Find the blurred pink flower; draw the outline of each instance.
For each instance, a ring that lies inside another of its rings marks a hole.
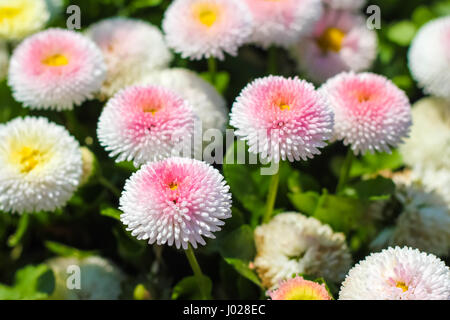
[[[59,111],[72,109],[74,105],[79,105],[86,100],[91,98],[99,90],[106,75],[106,68],[101,51],[90,39],[73,31],[53,28],[36,34],[24,40],[16,49],[11,57],[8,82],[13,91],[14,99],[33,109],[54,109]]]
[[[343,141],[345,145],[350,145],[355,154],[363,154],[367,151],[373,152],[390,152],[390,147],[395,148],[408,136],[412,122],[411,117],[411,107],[407,95],[385,77],[371,73],[363,73],[357,74],[351,73],[342,73],[328,80],[319,90],[327,99],[335,114],[334,138]]]
[[[267,292],[272,300],[331,300],[332,298],[328,292],[324,284],[319,284],[315,282],[303,279],[301,276],[297,276],[291,279],[281,281],[278,288],[272,291]]]

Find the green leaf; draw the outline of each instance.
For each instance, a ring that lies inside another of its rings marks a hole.
[[[366,210],[366,204],[357,199],[347,197],[325,194],[320,197],[317,208],[314,212],[314,217],[326,224],[329,224],[333,230],[348,233],[352,230],[356,229],[365,221],[364,217]]]
[[[244,225],[239,228],[228,234],[223,240],[221,244],[220,251],[221,255],[225,258],[235,258],[240,259],[247,262],[251,261],[254,257],[256,252],[254,241],[253,233],[253,229],[248,225]]]
[[[249,263],[239,259],[231,258],[224,258],[225,261],[232,266],[233,266],[236,271],[244,277],[246,278],[261,288],[264,289],[260,280],[255,272],[249,268]]]
[[[310,175],[303,172],[297,171],[292,171],[289,175],[287,179],[288,184],[288,188],[290,192],[297,193],[308,191],[320,191],[320,186],[318,182]]]
[[[388,39],[393,42],[401,46],[409,46],[409,45],[414,37],[417,30],[416,26],[412,22],[407,20],[403,20],[395,23],[388,27],[387,34]]]
[[[395,193],[395,183],[390,179],[388,179],[380,176],[373,179],[365,180],[359,182],[350,187],[343,192],[350,192],[354,193],[357,198],[360,199],[372,201],[381,200],[385,200],[389,199],[391,195]]]
[[[73,257],[81,259],[84,258],[94,255],[98,254],[98,252],[94,251],[88,251],[82,250],[53,241],[45,241],[45,245],[48,250],[55,254],[59,256],[66,257]]]
[[[108,208],[102,209],[100,212],[101,215],[113,218],[114,219],[120,221],[120,216],[122,213],[121,211],[115,208],[109,207]]]
[[[292,193],[288,195],[291,202],[294,207],[301,213],[308,215],[314,215],[314,213],[316,209],[319,202],[320,196],[317,192],[307,192],[305,193]]]
[[[184,277],[180,282],[178,282],[173,289],[172,296],[171,298],[174,300],[180,299],[191,300],[202,300],[202,295],[199,286],[197,278],[194,276]],[[208,296],[211,296],[212,288],[212,282],[210,278],[204,275],[200,278],[203,283],[203,288],[206,288]]]
[[[17,299],[26,300],[46,299],[53,291],[55,287],[55,279],[52,271],[45,265],[41,264],[36,266],[27,266],[17,272],[15,276],[15,282],[13,286],[0,285],[0,300],[13,300]]]
[[[360,158],[354,160],[352,166],[350,174],[351,177],[357,177],[361,176],[365,174],[373,174],[378,172],[382,170],[394,170],[398,169],[403,166],[403,160],[401,155],[398,150],[394,150],[391,154],[387,153],[377,153],[373,154],[369,153],[366,154]]]

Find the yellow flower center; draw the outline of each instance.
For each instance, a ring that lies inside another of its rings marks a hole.
[[[206,3],[200,3],[199,5],[198,3],[194,9],[194,12],[201,24],[206,25],[204,26],[211,27],[217,21],[219,13],[219,10],[217,6],[212,4]]]
[[[323,300],[323,298],[314,291],[314,289],[308,286],[300,286],[290,290],[290,292],[286,293],[284,301],[285,300]]]
[[[39,164],[43,162],[44,153],[36,149],[27,146],[23,146],[18,152],[13,153],[13,162],[19,165],[22,173],[28,173],[35,169]]]
[[[178,184],[175,182],[173,182],[169,184],[169,188],[174,191],[175,190],[179,189],[178,188]]]
[[[396,287],[399,288],[401,288],[403,291],[404,292],[408,291],[409,287],[407,286],[405,282],[399,281],[396,282]]]
[[[287,104],[282,104],[278,107],[282,110],[290,110],[290,106]]]
[[[60,54],[54,54],[56,55],[52,55],[42,60],[42,63],[48,66],[55,67],[64,66],[68,64],[69,62],[68,58],[64,55]]]
[[[146,105],[143,107],[143,111],[146,113],[150,113],[154,116],[160,109],[161,108],[156,107],[153,105]]]
[[[22,8],[20,7],[4,6],[6,7],[0,7],[0,22],[7,19],[12,19],[14,18],[22,12]]]
[[[341,30],[337,28],[332,27],[325,30],[325,31],[320,37],[317,41],[318,46],[325,52],[332,51],[338,52],[340,51],[342,47],[342,43],[345,37],[345,33]]]

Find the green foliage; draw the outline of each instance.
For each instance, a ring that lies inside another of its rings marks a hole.
[[[20,270],[16,273],[14,285],[12,286],[0,285],[0,300],[38,300],[47,298],[53,291],[55,286],[55,281],[53,273],[46,265],[39,265],[35,266],[29,265]]]
[[[195,276],[184,277],[180,282],[178,282],[175,286],[172,293],[172,299],[175,300],[179,299],[186,300],[202,300],[202,295],[199,289],[198,280]],[[212,288],[212,282],[210,278],[206,276],[201,276],[201,280],[203,283],[203,287],[207,289],[208,296],[211,296]]]

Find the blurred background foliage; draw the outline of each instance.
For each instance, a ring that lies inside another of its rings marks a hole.
[[[151,246],[132,237],[119,221],[117,189],[120,190],[133,169],[128,163],[115,164],[98,144],[95,133],[97,120],[103,106],[99,101],[86,102],[72,112],[60,113],[24,109],[12,97],[5,80],[0,85],[0,124],[23,115],[41,115],[65,126],[81,142],[94,152],[100,164],[100,174],[85,187],[79,190],[66,208],[55,213],[42,212],[31,215],[26,222],[18,216],[0,213],[0,284],[0,299],[42,299],[52,292],[54,278],[42,261],[55,256],[81,256],[97,254],[114,261],[128,276],[124,284],[122,298],[193,298],[198,297],[189,266],[182,253],[174,248]],[[280,189],[276,207],[278,211],[295,210],[314,216],[329,224],[337,231],[345,232],[356,262],[367,254],[367,244],[378,228],[364,220],[364,214],[369,203],[388,197],[395,191],[392,181],[381,178],[371,179],[353,184],[341,194],[332,196],[345,149],[339,142],[326,148],[321,156],[312,161],[282,165]],[[200,264],[213,283],[212,293],[215,298],[253,299],[263,297],[258,277],[248,266],[255,254],[253,229],[260,221],[270,177],[259,176],[259,165],[233,165],[223,165],[223,172],[232,190],[234,198],[233,215],[222,232],[217,233],[217,239],[208,241],[208,245],[197,251]],[[450,14],[450,0],[373,0],[369,2],[381,8],[382,28],[377,31],[379,42],[378,56],[372,71],[387,76],[406,92],[413,103],[424,95],[412,79],[407,66],[407,53],[410,43],[418,29],[431,19]],[[64,12],[67,6],[74,4],[81,8],[82,29],[103,18],[121,15],[143,19],[159,26],[170,0],[66,0],[62,8],[55,8],[50,26],[65,27],[68,15]],[[226,97],[229,107],[244,86],[253,79],[267,75],[267,52],[253,46],[244,46],[237,57],[229,57],[218,65],[220,73],[214,86]],[[395,152],[391,155],[369,155],[358,159],[352,171],[353,177],[374,173],[381,169],[397,169],[403,166],[401,157]],[[279,73],[285,76],[298,76],[294,63],[281,49],[278,56]],[[171,66],[188,68],[203,74],[207,69],[207,61],[188,61],[176,56]],[[239,142],[228,150],[227,158],[231,156],[231,149],[241,147]],[[105,180],[114,186],[106,189]]]

